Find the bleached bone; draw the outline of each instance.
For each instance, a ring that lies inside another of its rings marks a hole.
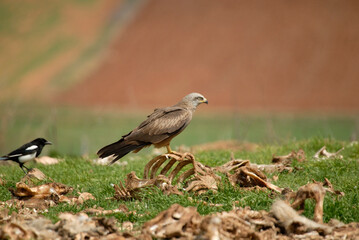
[[[293,151],[286,155],[278,156],[273,155],[272,160],[272,162],[277,164],[278,163],[282,163],[287,164],[291,162],[293,158],[300,162],[305,161],[305,154],[304,150],[300,149],[296,152],[297,151]]]
[[[248,166],[250,163],[250,161],[248,160],[234,159],[233,155],[231,158],[232,159],[231,161],[226,163],[221,166],[217,167],[214,167],[215,170],[218,171],[222,173],[226,173],[231,172],[231,171],[239,168],[243,166]]]
[[[174,154],[171,153],[162,155],[156,157],[146,164],[144,171],[144,179],[152,179],[156,176],[159,169],[167,160],[169,162],[164,166],[160,172],[160,175],[165,175],[169,172],[169,176],[170,183],[184,167],[190,164],[194,165],[195,160],[193,155],[189,153],[180,154],[176,153]],[[194,174],[194,169],[190,169],[185,172],[181,175],[179,177],[177,182],[186,180],[190,176]],[[171,172],[168,171],[176,164],[177,164],[175,168]]]
[[[339,154],[343,149],[344,151],[344,147],[340,149],[336,152],[335,153],[331,153],[326,150],[326,146],[324,146],[316,153],[315,154],[313,158],[316,159],[320,159],[321,157],[325,159],[330,158],[337,158],[342,159],[343,157],[343,156]]]
[[[136,176],[134,172],[128,173],[124,186],[121,182],[119,186],[115,185],[115,199],[130,199],[135,197],[136,193],[140,188],[154,186],[158,187],[166,194],[177,194],[181,195],[184,194],[177,189],[183,183],[188,183],[184,191],[195,192],[200,194],[210,189],[216,191],[218,190],[217,183],[221,178],[215,174],[212,169],[196,161],[193,155],[189,153],[185,153],[183,154],[175,152],[161,155],[154,158],[146,164],[144,171],[144,179],[141,179]],[[189,165],[193,167],[179,174],[184,167]]]
[[[278,220],[280,224],[284,227],[287,233],[303,234],[307,232],[316,231],[325,235],[332,233],[332,228],[326,225],[315,222],[303,216],[300,216],[295,210],[282,200],[278,200],[273,203],[271,211]]]

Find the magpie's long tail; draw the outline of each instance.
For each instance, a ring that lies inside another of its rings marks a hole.
[[[8,158],[4,156],[2,157],[0,157],[0,160],[8,160]]]
[[[97,155],[101,158],[105,158],[109,156],[114,155],[115,159],[112,160],[110,164],[112,164],[130,152],[139,149],[151,144],[150,143],[133,141],[126,141],[122,138],[121,140],[106,146],[100,149],[97,153]]]

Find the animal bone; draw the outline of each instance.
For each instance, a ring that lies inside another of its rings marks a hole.
[[[331,153],[326,150],[326,146],[324,146],[316,153],[315,154],[313,158],[315,159],[319,159],[321,158],[325,159],[332,158],[337,158],[342,159],[343,157],[343,156],[339,154],[343,149],[344,151],[344,147],[340,149],[336,152],[335,153]]]
[[[143,232],[151,235],[156,238],[166,238],[185,237],[189,238],[192,236],[197,234],[199,227],[201,217],[197,211],[195,207],[188,207],[186,208],[174,203],[170,208],[162,212],[155,218],[147,222],[143,226]]]
[[[194,165],[195,159],[193,155],[189,153],[180,154],[178,153],[170,153],[168,154],[164,154],[156,157],[146,164],[144,172],[144,179],[153,179],[156,175],[158,170],[165,162],[169,160],[169,161],[163,168],[160,173],[160,175],[165,175],[169,172],[168,178],[171,183],[175,177],[184,167],[190,164]],[[193,169],[188,170],[178,177],[177,182],[183,181],[190,176],[195,172],[193,167]],[[175,164],[176,166],[170,173],[169,171]]]
[[[305,161],[305,154],[304,150],[300,149],[297,152],[293,151],[290,153],[286,155],[281,156],[277,156],[273,155],[272,160],[272,162],[276,164],[280,164],[281,163],[285,165],[289,165],[291,163],[292,159],[296,159],[300,162]]]
[[[299,215],[296,211],[282,200],[278,200],[273,203],[271,212],[272,212],[274,216],[278,219],[279,223],[284,227],[287,233],[303,234],[307,232],[316,231],[325,235],[332,233],[332,228],[326,225],[318,223]]]
[[[256,186],[265,187],[275,191],[280,192],[284,189],[278,187],[271,183],[267,181],[266,177],[257,167],[257,165],[249,163],[249,160],[233,160],[219,167],[213,168],[222,173],[226,174],[233,187],[237,184],[244,187],[251,187]],[[233,174],[229,172],[235,170]]]
[[[30,187],[26,184],[22,182],[18,182],[16,185],[16,189],[10,189],[13,195],[20,199],[27,199],[31,198],[46,199],[50,198],[53,195],[57,196],[67,194],[67,193],[72,191],[73,189],[63,184],[54,182],[41,185],[40,186]]]
[[[127,199],[136,198],[136,192],[141,188],[153,186],[157,186],[166,194],[176,194],[180,195],[184,194],[177,189],[182,184],[186,183],[185,191],[194,192],[200,194],[210,189],[216,191],[218,188],[217,183],[221,178],[215,174],[212,169],[196,161],[193,155],[189,153],[168,153],[156,157],[146,164],[144,171],[144,179],[141,179],[136,176],[134,172],[128,173],[124,186],[121,182],[119,186],[114,184],[115,192],[115,199]],[[192,165],[192,168],[185,171],[180,174],[181,170],[188,165]],[[159,176],[157,174],[159,170]]]

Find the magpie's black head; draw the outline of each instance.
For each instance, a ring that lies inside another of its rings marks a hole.
[[[44,145],[52,145],[52,143],[43,138],[38,138],[32,141],[33,144]]]

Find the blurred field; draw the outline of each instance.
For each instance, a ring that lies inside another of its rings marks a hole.
[[[144,112],[123,112],[113,109],[99,110],[69,107],[56,107],[3,104],[0,109],[0,151],[4,154],[20,145],[37,137],[44,137],[53,142],[53,146],[48,149],[61,155],[94,155],[99,148],[105,145],[118,140],[122,135],[126,134],[138,125],[152,111]],[[202,113],[199,108],[187,129],[172,141],[172,146],[177,147],[181,145],[190,146],[203,143],[229,139],[269,144],[276,143],[282,144],[293,141],[316,137],[325,138],[332,138],[338,140],[356,140],[359,135],[359,119],[355,116],[341,116],[294,114],[268,115],[233,113]]]

